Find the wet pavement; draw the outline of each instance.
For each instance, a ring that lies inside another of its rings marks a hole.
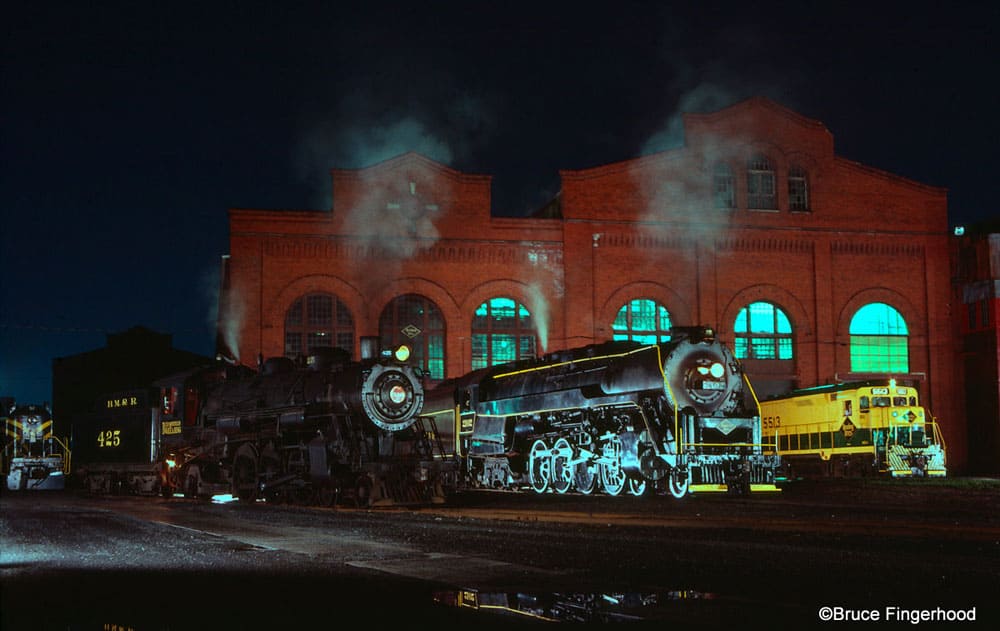
[[[976,620],[942,620],[950,624],[983,625],[1000,618],[1000,514],[1000,486],[954,489],[938,486],[904,488],[836,485],[795,488],[779,495],[749,498],[697,497],[678,502],[663,498],[618,498],[467,495],[446,506],[371,511],[124,497],[92,497],[70,493],[3,495],[0,511],[0,570],[3,629],[58,629],[327,628],[358,619],[374,625],[445,626],[532,624],[543,621],[621,621],[665,627],[710,628],[769,624],[829,627],[877,613],[882,623],[914,624],[899,615],[966,616],[973,610]],[[918,621],[925,629],[935,621]]]

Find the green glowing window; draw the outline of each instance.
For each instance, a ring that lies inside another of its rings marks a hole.
[[[792,327],[787,315],[776,305],[766,302],[754,302],[740,310],[734,324],[734,352],[739,359],[792,360],[793,356]]]
[[[434,380],[441,380],[445,378],[445,327],[443,315],[435,303],[426,297],[415,294],[407,294],[396,298],[386,306],[381,315],[379,323],[379,334],[384,347],[393,348],[401,344],[407,344],[411,350],[411,358],[410,362],[420,367]]]
[[[353,317],[346,305],[335,296],[329,294],[315,293],[301,297],[290,306],[285,315],[285,356],[293,358],[310,353],[318,347],[338,347],[353,353],[355,334]]]
[[[883,303],[870,303],[859,309],[852,319],[849,330],[850,334],[851,370],[855,372],[878,372],[899,373],[908,372],[908,328],[902,316],[895,308]]]
[[[474,313],[472,332],[472,368],[477,369],[536,356],[537,338],[534,321],[528,309],[522,304],[513,299],[505,297],[495,297],[481,304]]]
[[[613,340],[630,340],[648,344],[670,340],[671,321],[669,313],[664,306],[650,299],[635,299],[621,307],[612,325],[613,335]]]

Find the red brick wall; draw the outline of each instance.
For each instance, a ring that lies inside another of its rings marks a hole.
[[[450,377],[469,370],[471,322],[477,305],[502,294],[523,302],[543,325],[546,351],[610,339],[610,325],[621,306],[634,298],[653,298],[667,307],[675,324],[710,324],[729,342],[736,313],[749,302],[764,300],[779,305],[794,324],[795,360],[790,378],[800,387],[850,378],[849,323],[854,312],[866,302],[886,301],[902,313],[910,330],[910,370],[918,379],[923,398],[945,427],[951,465],[963,466],[967,441],[954,381],[955,356],[951,328],[946,192],[835,156],[832,135],[820,124],[763,99],[752,99],[717,113],[685,117],[685,146],[664,153],[579,171],[561,171],[561,219],[503,219],[490,217],[490,177],[464,174],[411,153],[360,171],[333,171],[333,203],[331,212],[231,211],[230,272],[240,318],[239,348],[242,362],[283,353],[283,315],[293,301],[314,290],[336,294],[353,312],[358,335],[376,335],[380,313],[393,298],[410,292],[424,295],[440,307],[447,324],[446,363]],[[747,210],[745,161],[756,151],[767,155],[775,169],[777,210]],[[720,159],[731,166],[735,180],[736,209],[715,210],[711,195],[712,167]],[[789,212],[786,174],[793,163],[808,170],[810,212]]]

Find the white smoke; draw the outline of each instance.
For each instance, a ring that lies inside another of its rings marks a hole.
[[[552,259],[552,254],[544,250],[530,249],[527,254],[529,263],[538,270],[538,278],[530,282],[527,287],[527,298],[531,306],[531,311],[542,353],[547,352],[549,345],[549,336],[552,323],[551,320],[550,305],[546,296],[550,296],[560,304],[565,294],[563,271],[561,264]]]
[[[228,265],[228,258],[224,258],[219,267],[206,269],[201,276],[201,290],[208,306],[207,317],[208,322],[219,338],[216,342],[225,348],[216,348],[215,352],[224,354],[238,362],[240,356],[239,337],[244,317],[245,307],[243,298],[231,288],[227,291],[223,286],[224,265]]]

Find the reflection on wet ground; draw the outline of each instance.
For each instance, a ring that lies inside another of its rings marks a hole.
[[[676,615],[683,607],[676,606],[687,601],[716,599],[718,595],[692,590],[679,590],[656,592],[561,593],[557,592],[541,593],[479,591],[474,589],[438,591],[433,594],[433,601],[441,605],[477,611],[485,615],[506,616],[551,622],[594,623],[647,621]]]

